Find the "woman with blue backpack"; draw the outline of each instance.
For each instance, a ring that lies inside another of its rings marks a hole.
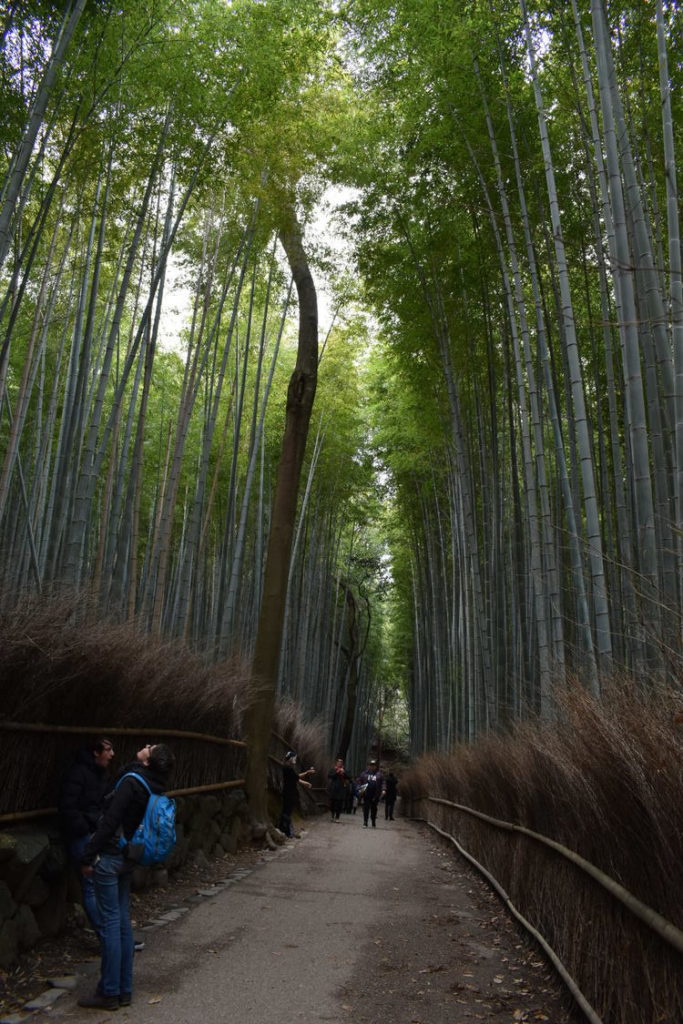
[[[134,943],[130,915],[130,883],[132,870],[136,863],[149,863],[166,859],[175,836],[173,827],[174,803],[163,795],[175,763],[175,756],[166,744],[148,745],[138,751],[136,762],[122,772],[106,800],[103,814],[81,860],[83,873],[92,876],[102,927],[102,952],[100,980],[94,995],[78,1000],[81,1007],[112,1011],[131,1004]]]

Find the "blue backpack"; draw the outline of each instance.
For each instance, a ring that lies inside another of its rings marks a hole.
[[[142,821],[128,843],[123,836],[119,840],[120,849],[128,846],[131,859],[143,866],[150,866],[164,862],[172,850],[176,842],[175,819],[175,800],[165,795],[153,794],[146,780],[140,775],[134,772],[128,772],[117,782],[116,789],[126,777],[133,777],[143,784],[149,794],[146,808]]]

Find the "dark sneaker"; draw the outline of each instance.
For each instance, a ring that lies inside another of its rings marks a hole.
[[[134,942],[134,952],[138,952],[142,951],[145,947],[145,940],[135,939]]]
[[[132,993],[121,993],[119,997],[119,1006],[124,1007],[131,1005],[132,999]]]
[[[119,1006],[119,996],[106,996],[96,992],[92,997],[85,997],[78,1000],[78,1006],[85,1008],[89,1008],[112,1011],[118,1010]]]

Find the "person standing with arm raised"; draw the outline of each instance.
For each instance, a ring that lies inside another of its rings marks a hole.
[[[296,751],[290,750],[285,753],[283,768],[282,808],[279,824],[280,829],[289,839],[294,837],[291,818],[293,811],[298,807],[298,786],[302,785],[307,788],[311,788],[311,784],[306,777],[314,773],[316,769],[312,767],[300,773],[296,767],[297,757]]]

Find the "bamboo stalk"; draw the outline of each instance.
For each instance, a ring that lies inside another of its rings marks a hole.
[[[63,733],[80,734],[89,736],[108,735],[140,736],[147,735],[192,739],[196,739],[221,745],[229,745],[241,747],[248,746],[245,741],[189,731],[170,729],[113,727],[114,728],[78,726],[55,725],[40,723],[24,723],[5,721],[0,721],[0,731]]]
[[[28,811],[18,812],[12,812],[0,815],[0,823],[13,822],[18,822],[37,818],[50,816],[58,814],[58,807],[47,807],[49,808],[36,809]]]
[[[234,780],[175,790],[168,791],[167,795],[171,797],[194,795],[201,793],[219,790],[244,787],[245,783],[243,778]]]
[[[167,795],[171,797],[185,796],[220,790],[244,787],[245,779],[237,779],[228,781],[181,789],[168,791]],[[57,806],[28,811],[7,813],[0,815],[0,823],[22,821],[59,814]]]

